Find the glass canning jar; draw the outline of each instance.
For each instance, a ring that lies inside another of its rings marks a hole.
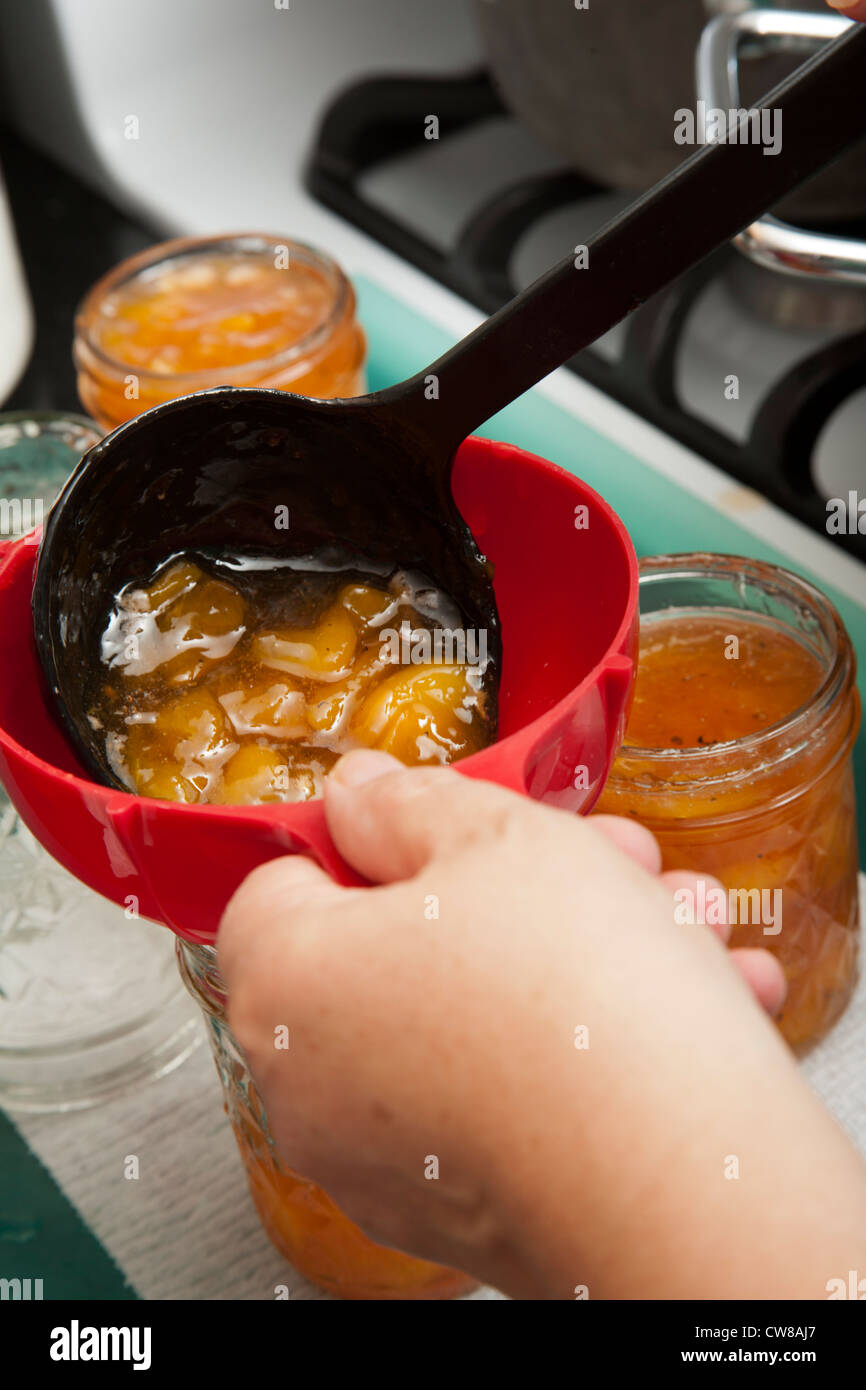
[[[0,1112],[44,1113],[83,1110],[176,1068],[200,1042],[197,1016],[177,977],[166,929],[144,920],[128,920],[130,914],[86,887],[51,857],[27,829],[0,784]],[[99,442],[102,432],[92,420],[66,411],[19,411],[0,414],[0,546],[40,526],[83,453]],[[0,678],[16,683],[16,664],[0,660]]]
[[[205,238],[183,238],[160,243],[120,263],[92,286],[76,312],[73,349],[79,396],[88,411],[107,431],[156,404],[196,391],[219,385],[271,387],[319,398],[356,396],[364,391],[365,337],[357,321],[354,289],[340,267],[325,254],[306,245],[271,235],[253,233]]]
[[[636,710],[596,810],[633,816],[653,832],[661,845],[664,868],[702,871],[721,880],[733,909],[731,945],[767,947],[780,960],[788,980],[788,997],[778,1023],[783,1036],[798,1051],[818,1040],[844,1011],[856,984],[858,940],[858,858],[852,750],[860,719],[855,656],[841,619],[829,599],[804,579],[770,564],[728,555],[690,554],[648,557],[640,565],[641,645],[652,640],[653,622],[718,619],[721,631],[734,635],[760,629],[761,661],[783,660],[792,638],[814,656],[817,678],[808,698],[769,726],[703,746],[643,747],[630,734]],[[736,700],[751,700],[738,685],[738,663],[731,660],[724,685],[704,682],[699,689],[706,706],[718,699],[721,718],[737,717]],[[781,929],[760,912],[754,890],[780,891]],[[662,703],[663,691],[654,684],[654,699]],[[692,679],[682,668],[677,680]],[[756,719],[754,707],[741,712]]]
[[[263,1106],[240,1048],[226,1022],[226,990],[219,973],[214,948],[177,940],[178,963],[184,983],[203,1011],[211,1048],[224,1093],[225,1105],[246,1170],[251,1195],[268,1236],[285,1258],[312,1283],[342,1298],[356,1300],[440,1300],[462,1296],[477,1286],[468,1275],[389,1249],[370,1240],[319,1187],[286,1167],[275,1149]]]

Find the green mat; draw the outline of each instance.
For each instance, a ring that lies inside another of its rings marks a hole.
[[[49,1172],[27,1146],[14,1124],[0,1111],[0,1281],[29,1280],[30,1297],[35,1298],[40,1291],[43,1300],[135,1300],[138,1295],[54,1181]],[[5,1302],[29,1292],[26,1283],[18,1290],[10,1284],[0,1285],[0,1300]]]

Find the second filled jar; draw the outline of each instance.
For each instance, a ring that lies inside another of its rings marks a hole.
[[[856,981],[858,933],[858,855],[852,751],[860,720],[854,652],[840,617],[829,599],[803,578],[766,563],[728,555],[690,554],[644,558],[640,578],[641,640],[637,682],[625,740],[596,810],[635,817],[658,837],[666,870],[686,869],[721,880],[726,902],[714,903],[719,890],[708,887],[694,907],[695,920],[710,920],[719,907],[732,925],[731,946],[765,947],[778,957],[787,977],[788,995],[777,1025],[791,1047],[801,1051],[826,1033],[848,1004]]]

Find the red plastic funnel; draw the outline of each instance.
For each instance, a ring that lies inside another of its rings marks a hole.
[[[638,597],[637,559],[623,523],[592,488],[554,465],[509,445],[471,437],[458,451],[453,477],[454,496],[479,545],[495,566],[494,586],[502,624],[503,651],[498,742],[457,765],[461,774],[484,778],[574,812],[588,812],[598,796],[624,731],[636,656]],[[308,853],[342,884],[360,882],[329,841],[321,802],[245,807],[188,806],[139,797],[96,784],[83,771],[47,705],[33,639],[30,603],[38,540],[37,534],[0,547],[0,777],[23,819],[47,850],[86,884],[113,901],[164,924],[189,941],[212,942],[226,902],[252,868],[284,853]]]

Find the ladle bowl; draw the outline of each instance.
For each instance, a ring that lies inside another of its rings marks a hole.
[[[579,479],[554,465],[506,444],[470,437],[457,451],[452,478],[453,497],[479,548],[490,560],[503,635],[497,742],[457,764],[461,774],[484,778],[572,812],[589,811],[600,792],[624,730],[636,654],[638,581],[636,556],[623,524],[603,499]],[[187,940],[211,943],[229,896],[254,867],[282,854],[310,854],[341,884],[360,882],[330,841],[320,801],[244,807],[176,804],[137,796],[108,784],[61,727],[37,657],[31,603],[39,539],[36,533],[0,548],[0,778],[26,824],[51,854],[88,885],[134,914],[164,923]],[[111,582],[142,576],[141,566],[209,537],[213,546],[237,540],[238,510],[223,508],[224,495],[214,479],[212,488],[199,484],[197,533],[171,529],[179,523],[166,506],[160,554],[135,548],[136,519],[116,512],[117,530],[127,536],[114,569],[102,577],[84,525],[66,577],[56,576],[48,603],[59,605],[51,629],[62,633],[65,620],[92,625],[91,640],[106,612],[98,610]],[[183,462],[174,449],[143,483],[131,456],[124,475],[122,437],[157,414],[178,415],[193,397],[148,411],[94,447],[116,449],[116,505],[144,496],[156,507]],[[37,636],[44,640],[48,612],[36,595]],[[243,454],[248,463],[268,454],[264,438]],[[227,432],[243,415],[220,408]],[[49,518],[48,526],[62,524],[62,509]]]
[[[90,683],[81,677],[101,670],[101,636],[119,590],[130,581],[147,582],[159,566],[181,552],[203,555],[219,568],[236,556],[269,567],[271,584],[293,564],[346,570],[357,560],[360,578],[389,577],[396,569],[423,576],[458,605],[463,630],[484,631],[491,661],[499,663],[499,624],[490,574],[456,506],[448,482],[432,470],[406,468],[406,456],[423,459],[422,444],[398,430],[403,417],[392,414],[392,430],[381,432],[381,413],[367,403],[374,398],[320,401],[269,389],[221,387],[191,394],[159,405],[125,423],[90,449],[64,487],[46,522],[32,599],[37,647],[57,709],[81,761],[97,779],[125,789],[106,756],[103,734],[89,722]],[[244,572],[222,573],[232,583],[244,584]]]

